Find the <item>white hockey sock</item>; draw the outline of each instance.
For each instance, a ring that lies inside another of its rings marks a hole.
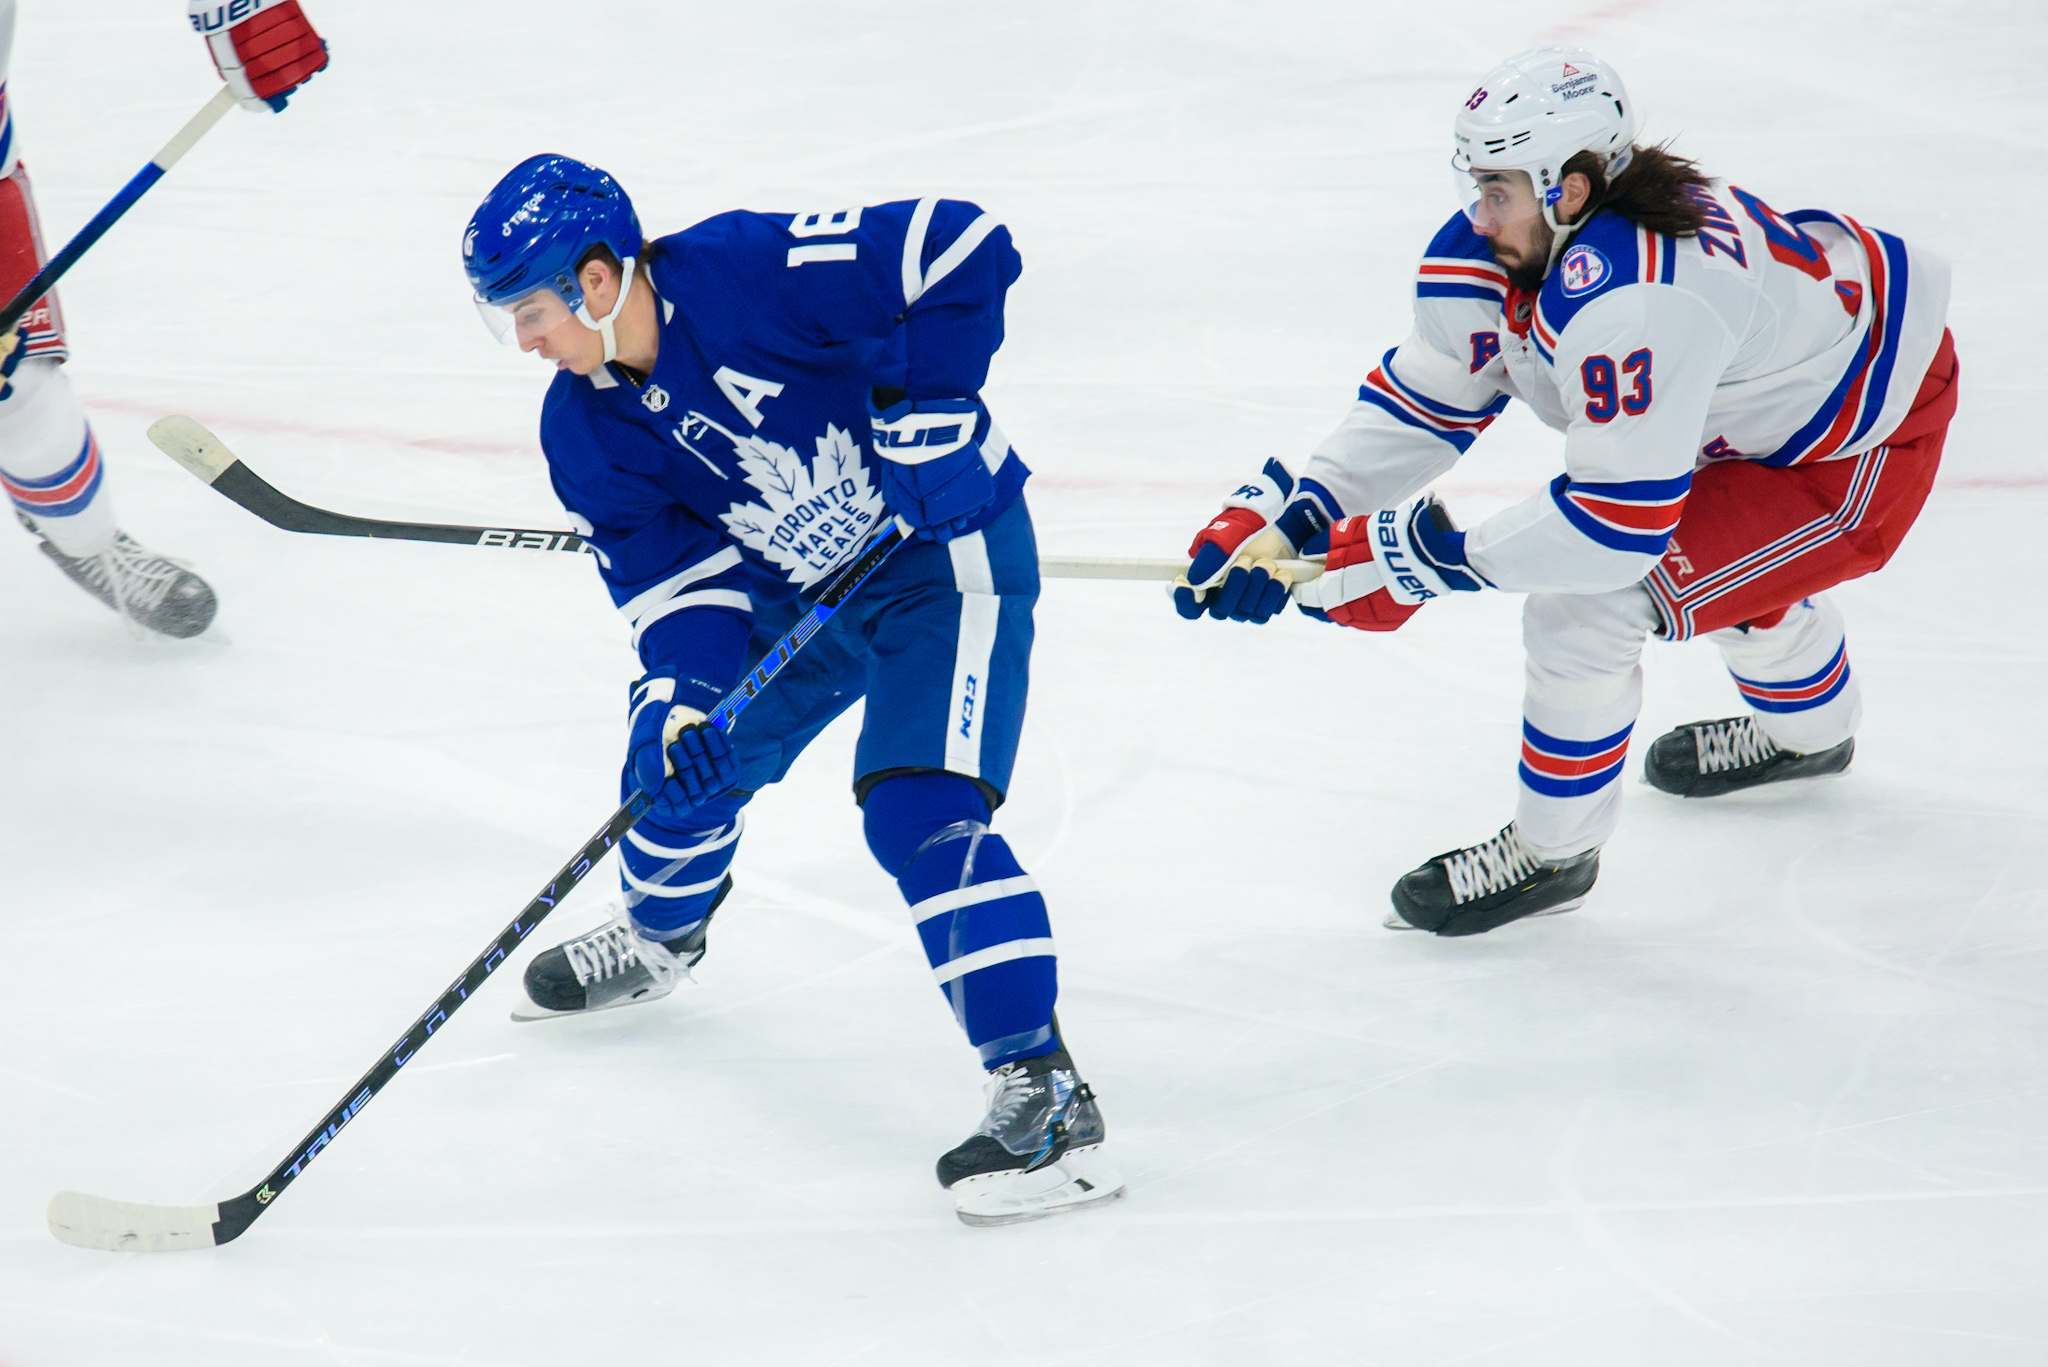
[[[1849,665],[1842,616],[1827,598],[1817,595],[1792,606],[1781,622],[1771,628],[1742,631],[1731,628],[1710,633],[1760,729],[1778,746],[1797,753],[1812,753],[1833,747],[1854,735],[1861,718],[1860,689]]]
[[[14,504],[59,551],[74,558],[97,554],[113,542],[116,525],[98,445],[58,361],[46,358],[24,360],[12,378],[12,390],[0,404],[0,483]]]
[[[1546,860],[1567,857],[1604,844],[1618,825],[1622,774],[1642,693],[1641,650],[1657,619],[1651,599],[1639,586],[1602,594],[1531,594],[1524,608],[1524,636],[1527,658],[1516,824],[1522,842]]]

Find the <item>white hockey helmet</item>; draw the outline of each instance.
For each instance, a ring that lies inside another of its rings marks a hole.
[[[1583,48],[1550,45],[1529,49],[1510,57],[1485,75],[1454,121],[1454,168],[1468,216],[1475,211],[1473,172],[1516,170],[1528,173],[1543,216],[1554,233],[1562,230],[1553,210],[1562,193],[1563,165],[1582,150],[1598,157],[1610,184],[1631,161],[1638,122],[1634,106],[1614,69]]]

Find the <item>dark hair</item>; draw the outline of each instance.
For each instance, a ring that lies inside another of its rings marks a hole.
[[[623,275],[623,265],[620,259],[610,247],[603,243],[596,243],[587,249],[578,259],[575,270],[579,276],[584,266],[595,260],[604,262],[611,268],[615,275]]]
[[[1597,210],[1608,209],[1651,231],[1681,237],[1696,236],[1707,220],[1705,212],[1693,197],[1711,183],[1691,159],[1674,156],[1662,146],[1635,147],[1631,161],[1610,186],[1593,153],[1581,151],[1566,161],[1560,174],[1586,174],[1592,188],[1588,208],[1579,216],[1582,222]]]

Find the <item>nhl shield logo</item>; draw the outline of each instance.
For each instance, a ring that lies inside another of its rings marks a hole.
[[[1569,298],[1579,297],[1598,289],[1611,275],[1611,266],[1603,254],[1591,246],[1580,244],[1572,247],[1566,252],[1560,265],[1563,294]]]
[[[641,396],[644,406],[654,412],[661,412],[669,405],[670,397],[667,392],[658,385],[650,384]]]

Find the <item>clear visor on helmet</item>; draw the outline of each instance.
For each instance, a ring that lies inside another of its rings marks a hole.
[[[543,288],[516,300],[494,304],[479,297],[474,302],[487,327],[500,343],[524,346],[550,332],[574,316],[568,303],[551,289]]]
[[[1497,170],[1471,167],[1461,155],[1453,158],[1453,174],[1463,210],[1477,232],[1490,236],[1539,217],[1542,211],[1532,178],[1527,171],[1516,169]]]

